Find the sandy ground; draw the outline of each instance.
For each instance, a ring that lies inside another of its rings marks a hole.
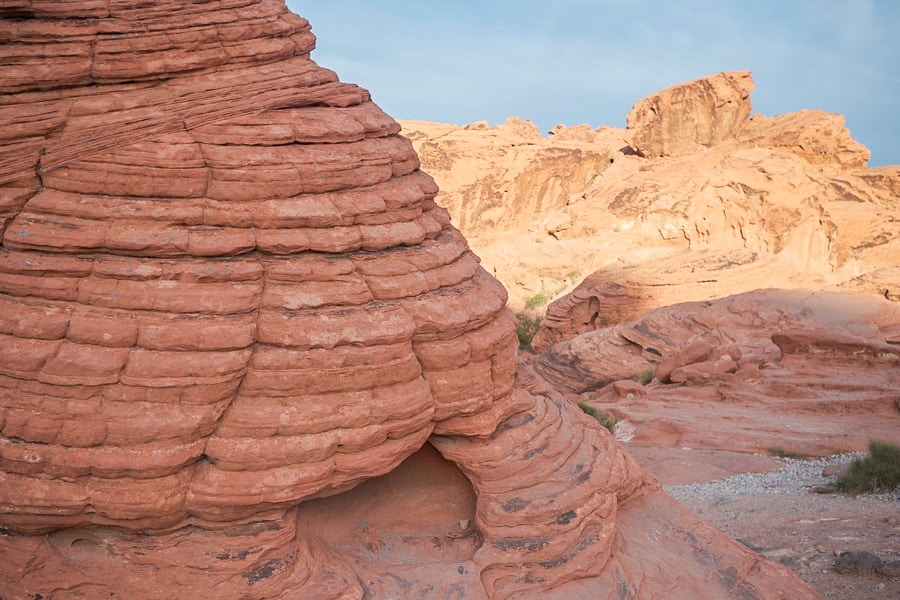
[[[796,469],[803,467],[810,476],[801,476],[786,467],[792,462],[763,457],[744,456],[734,463],[728,455],[698,454],[690,458],[684,454],[674,457],[648,451],[635,453],[648,469],[657,473],[668,491],[695,513],[715,527],[772,559],[784,563],[815,588],[825,600],[900,600],[900,578],[892,578],[877,574],[857,575],[836,573],[833,567],[836,559],[844,551],[872,551],[885,561],[900,560],[900,493],[856,496],[815,493],[812,488],[833,479],[821,476],[821,461],[792,461]],[[685,469],[671,468],[689,464],[697,475],[692,485]],[[730,473],[741,472],[733,466],[749,467],[752,472],[729,477]]]

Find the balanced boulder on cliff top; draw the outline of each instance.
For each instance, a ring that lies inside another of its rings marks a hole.
[[[437,190],[395,122],[374,106],[365,90],[339,81],[308,58],[314,42],[308,23],[274,0],[51,2],[34,1],[3,9],[8,52],[2,57],[0,192],[0,593],[5,597],[50,597],[57,589],[85,597],[358,598],[374,595],[463,594],[471,598],[612,596],[626,589],[651,596],[678,586],[691,596],[726,597],[734,590],[773,597],[788,588],[797,599],[815,596],[782,567],[764,561],[680,511],[604,430],[526,369],[516,378],[516,338],[503,287],[483,270],[434,198]],[[383,536],[361,553],[317,539],[297,507],[313,498],[320,502],[391,470],[428,441],[463,471],[476,497],[471,554],[422,565],[415,554],[389,553]],[[643,565],[655,555],[679,566],[670,574]],[[402,586],[384,573],[404,569]]]
[[[735,137],[751,114],[750,93],[754,86],[749,70],[719,74],[668,88],[636,103],[627,117],[627,121],[632,147],[643,156],[654,158],[689,154]]]

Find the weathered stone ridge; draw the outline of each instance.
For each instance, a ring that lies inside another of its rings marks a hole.
[[[759,288],[763,280],[768,287],[862,291],[900,299],[898,260],[900,233],[896,211],[900,166],[866,167],[871,152],[852,138],[842,116],[817,110],[802,110],[778,116],[750,115],[751,74],[739,71],[722,73],[667,88],[637,102],[628,119],[629,129],[556,125],[544,139],[529,122],[514,118],[492,128],[411,121],[401,123],[419,152],[424,169],[433,175],[441,188],[436,201],[447,208],[488,270],[504,283],[516,310],[539,298],[554,300],[574,291],[573,295],[549,306],[535,350],[587,329],[574,322],[584,313],[608,324],[635,319],[648,310],[679,302],[712,299]]]

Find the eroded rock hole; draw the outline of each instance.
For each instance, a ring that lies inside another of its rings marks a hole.
[[[332,548],[340,548],[360,561],[415,563],[434,561],[463,561],[471,559],[482,542],[474,522],[476,496],[471,484],[455,464],[446,460],[431,444],[427,443],[387,475],[368,480],[349,491],[335,496],[306,502],[299,509],[299,525]]]

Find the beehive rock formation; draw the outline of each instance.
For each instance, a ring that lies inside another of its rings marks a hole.
[[[484,271],[434,199],[437,189],[397,124],[370,101],[369,94],[309,60],[315,42],[308,23],[274,0],[20,2],[0,4],[5,39],[0,82],[0,234],[0,594],[5,598],[348,598],[463,594],[473,598],[620,596],[622,590],[653,597],[677,586],[689,596],[728,597],[736,590],[752,597],[815,596],[784,568],[768,562],[681,512],[607,433],[526,368],[517,373],[515,334],[503,287]],[[341,492],[393,470],[428,441],[464,474],[475,497],[471,555],[422,565],[414,554],[378,554],[385,538],[377,538],[369,555],[321,540],[305,506],[338,506]],[[644,566],[656,553],[680,561],[677,574]]]

